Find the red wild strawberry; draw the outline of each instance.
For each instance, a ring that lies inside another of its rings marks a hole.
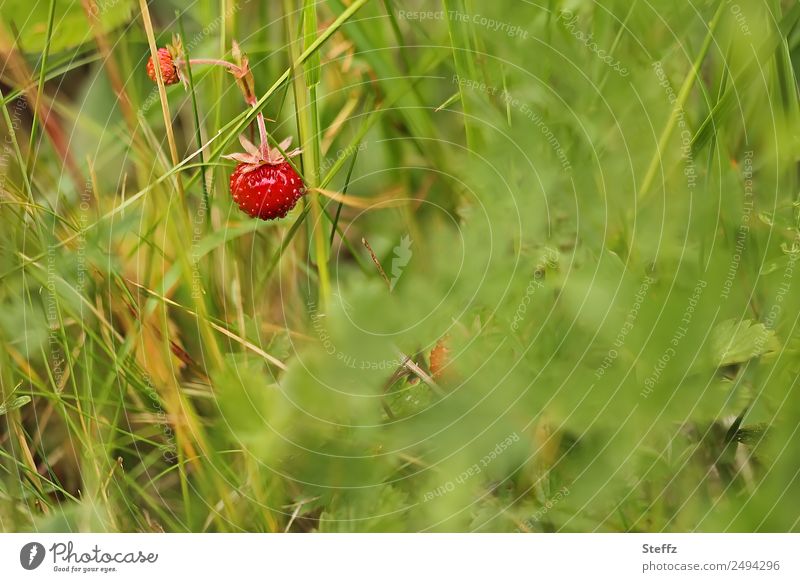
[[[172,55],[169,49],[165,48],[159,48],[157,54],[163,80],[166,85],[172,85],[180,82],[179,74]],[[157,82],[156,74],[152,57],[148,61],[146,67],[147,74],[153,82]]]
[[[305,192],[305,186],[302,179],[278,150],[269,148],[265,141],[259,148],[241,135],[240,140],[246,152],[232,154],[224,157],[240,162],[235,169],[230,179],[230,189],[234,202],[249,216],[267,220],[282,218],[293,208]],[[291,137],[280,143],[280,149],[287,152],[288,158],[300,154],[300,149],[286,151],[291,143]]]

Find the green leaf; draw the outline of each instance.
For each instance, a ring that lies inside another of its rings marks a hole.
[[[9,402],[0,404],[0,415],[6,414],[10,411],[18,409],[27,404],[31,402],[31,396],[21,396],[16,398]]]
[[[713,333],[712,340],[712,347],[714,355],[721,366],[743,363],[753,358],[778,350],[780,346],[774,332],[760,323],[753,323],[751,319],[737,322],[733,318],[723,322],[717,326]]]
[[[45,48],[48,18],[49,2],[32,2],[24,0],[7,0],[0,4],[0,19],[8,25],[12,25],[18,29],[21,48],[28,53],[41,53]],[[80,2],[64,0],[56,0],[55,7],[54,29],[50,41],[50,52],[57,52],[76,47],[92,40],[89,22]],[[108,32],[122,25],[130,19],[133,0],[110,0],[105,2],[96,2],[97,15],[104,31]]]
[[[311,2],[306,0],[303,13],[304,23],[304,49],[308,49],[313,44],[316,39],[317,33],[317,25],[316,2]],[[305,64],[306,84],[310,87],[317,85],[320,80],[320,76],[321,60],[319,50],[310,56]]]

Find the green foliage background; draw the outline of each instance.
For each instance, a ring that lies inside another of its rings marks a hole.
[[[7,531],[797,531],[800,527],[798,355],[798,67],[800,4],[775,0],[665,2],[615,1],[415,1],[157,2],[149,6],[160,47],[181,31],[191,57],[229,58],[234,39],[248,55],[270,134],[279,140],[293,134],[305,150],[299,162],[306,178],[361,201],[344,207],[334,232],[338,203],[320,195],[328,215],[315,222],[311,194],[284,221],[250,221],[229,199],[225,159],[254,120],[227,72],[194,65],[191,85],[166,88],[171,124],[164,125],[159,95],[144,71],[150,52],[138,2],[96,2],[97,20],[77,1],[0,2],[4,147],[0,165],[0,529]],[[438,342],[447,348],[446,366],[431,379],[430,352]],[[303,64],[296,57],[328,29],[333,33]],[[390,290],[361,240],[366,238],[392,285]],[[327,261],[315,246],[320,232],[331,243]],[[170,157],[167,133],[175,135],[179,164]]]

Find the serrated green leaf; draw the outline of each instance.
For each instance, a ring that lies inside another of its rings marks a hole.
[[[762,323],[755,323],[750,320],[738,321],[731,319],[723,322],[717,326],[713,333],[712,342],[712,347],[715,357],[721,366],[743,363],[753,358],[778,350],[780,346],[773,330],[767,329]]]

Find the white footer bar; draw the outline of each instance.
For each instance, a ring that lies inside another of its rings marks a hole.
[[[800,534],[348,534],[0,534],[0,580],[105,580],[114,581],[173,580],[172,576],[200,576],[199,581],[224,576],[229,580],[313,580],[359,582],[420,582],[430,580],[560,580],[765,580],[769,581],[800,580]]]

